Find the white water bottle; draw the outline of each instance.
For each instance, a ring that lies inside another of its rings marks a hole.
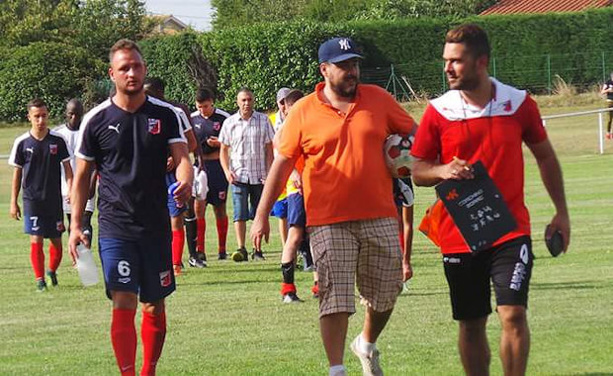
[[[77,245],[77,251],[79,256],[76,262],[76,264],[79,276],[82,283],[85,287],[94,285],[99,282],[98,271],[94,259],[92,251],[88,248],[82,244]]]

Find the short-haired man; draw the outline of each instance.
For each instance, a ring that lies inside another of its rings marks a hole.
[[[216,221],[218,244],[218,260],[225,260],[227,256],[226,245],[228,226],[228,220],[226,206],[226,202],[228,190],[228,182],[220,162],[220,145],[219,136],[224,122],[231,114],[216,107],[214,94],[210,89],[204,88],[198,90],[196,94],[196,111],[191,114],[195,135],[202,149],[204,169],[207,173],[209,189],[205,200],[196,199],[194,207],[195,216],[186,218],[186,232],[188,236],[188,247],[191,253],[205,254],[205,243],[206,223],[205,218],[206,208],[208,204],[212,205]]]
[[[89,174],[95,163],[99,174],[99,249],[108,297],[113,301],[111,340],[121,375],[135,375],[136,333],[134,320],[139,298],[142,304],[142,318],[141,335],[143,347],[143,364],[140,375],[155,375],[156,366],[162,351],[166,332],[165,298],[175,290],[175,283],[172,267],[171,236],[166,197],[166,181],[167,149],[175,160],[178,185],[174,191],[175,200],[183,204],[191,197],[193,172],[185,140],[179,124],[180,120],[173,106],[147,96],[143,88],[147,68],[138,47],[133,41],[122,39],[111,46],[109,75],[116,87],[116,94],[87,113],[81,126],[77,150],[77,169],[71,197],[73,218],[69,244],[71,256],[78,259],[77,246],[81,241],[89,247],[88,238],[82,233],[81,217],[87,198]]]
[[[46,103],[40,99],[33,99],[27,104],[28,118],[31,124],[30,131],[22,135],[15,140],[9,159],[9,164],[15,167],[12,182],[10,214],[16,220],[21,219],[21,212],[18,202],[19,192],[23,187],[24,225],[24,232],[30,235],[30,257],[36,280],[37,290],[41,292],[46,290],[43,244],[45,238],[50,239],[51,243],[49,247],[49,268],[47,272],[53,286],[58,284],[56,272],[62,259],[62,248],[61,235],[64,231],[61,188],[60,182],[61,176],[60,165],[65,169],[64,177],[69,188],[72,183],[72,170],[70,166],[70,154],[63,137],[47,128],[49,112]]]
[[[221,143],[220,156],[220,161],[228,181],[232,186],[232,191],[234,211],[234,224],[238,245],[238,249],[233,256],[234,261],[248,261],[248,254],[245,247],[246,227],[246,221],[254,218],[256,208],[260,200],[262,190],[273,160],[273,154],[272,143],[274,135],[274,131],[267,116],[254,110],[254,97],[252,91],[243,87],[237,94],[238,112],[225,120],[219,138]],[[259,244],[254,249],[251,257],[255,260],[261,260],[265,259]]]
[[[72,171],[76,171],[76,160],[74,157],[78,136],[80,124],[82,120],[84,112],[83,105],[79,99],[73,98],[67,102],[65,114],[66,123],[54,128],[53,131],[61,135],[64,139],[68,148],[71,158],[70,162]],[[85,211],[82,218],[83,221],[82,226],[84,234],[89,237],[91,242],[93,231],[91,221],[95,207],[94,198],[97,179],[95,171],[91,176],[89,197],[86,204]],[[62,187],[63,209],[68,221],[69,227],[71,220],[71,214],[69,198],[70,192],[70,188],[65,181],[65,172],[62,167]]]
[[[489,375],[490,352],[486,336],[486,321],[491,312],[490,299],[490,279],[493,283],[497,301],[497,311],[502,327],[500,353],[504,375],[523,375],[526,371],[530,340],[526,314],[529,285],[534,259],[531,247],[529,214],[524,202],[524,166],[521,146],[524,141],[535,157],[544,183],[556,210],[547,237],[555,231],[561,231],[566,251],[570,238],[570,224],[565,198],[561,168],[541,121],[536,103],[527,93],[501,83],[488,75],[490,47],[485,31],[477,25],[467,23],[451,30],[446,35],[443,57],[450,91],[430,102],[422,118],[411,153],[418,159],[413,166],[413,180],[417,185],[432,186],[449,179],[461,181],[475,178],[471,165],[480,160],[501,194],[517,225],[515,229],[503,235],[488,249],[472,254],[451,216],[444,209],[437,222],[439,230],[438,242],[441,248],[445,273],[449,286],[454,320],[459,320],[459,352],[465,372],[470,375]]]
[[[606,135],[606,139],[613,139],[613,134],[611,133],[613,121],[613,72],[611,72],[610,77],[604,84],[601,90],[600,94],[606,96],[606,100],[607,108],[609,109],[608,114],[608,118]]]
[[[362,57],[357,51],[353,41],[348,38],[332,38],[319,47],[319,70],[325,81],[316,85],[315,92],[299,100],[293,107],[286,120],[280,142],[279,153],[273,164],[250,236],[256,245],[269,236],[268,213],[273,202],[287,180],[297,160],[302,157],[306,161],[302,176],[302,185],[313,258],[319,275],[320,329],[330,368],[329,375],[346,375],[343,359],[349,316],[355,312],[354,291],[356,281],[366,310],[363,332],[351,343],[351,348],[361,361],[364,375],[382,375],[375,343],[390,317],[398,295],[402,289],[402,258],[398,240],[398,225],[392,191],[392,179],[384,161],[383,150],[384,141],[389,134],[410,132],[415,122],[388,92],[374,85],[359,85],[359,61]]]

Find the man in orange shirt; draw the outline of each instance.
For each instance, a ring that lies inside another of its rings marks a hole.
[[[389,134],[410,132],[415,122],[389,93],[376,86],[359,84],[359,60],[363,57],[356,51],[353,41],[348,38],[332,38],[319,47],[319,69],[325,81],[316,85],[315,92],[298,101],[289,112],[279,146],[279,155],[275,159],[260,202],[251,232],[251,236],[257,248],[263,237],[267,241],[269,233],[268,213],[299,157],[303,157],[305,164],[302,176],[303,191],[308,228],[315,265],[319,274],[320,328],[330,367],[329,375],[346,375],[343,358],[349,316],[355,312],[354,291],[356,281],[366,310],[363,332],[351,343],[351,349],[360,359],[365,375],[382,375],[375,343],[387,323],[402,287],[402,257],[398,239],[397,215],[392,193],[392,177],[386,167],[383,154],[383,144]]]

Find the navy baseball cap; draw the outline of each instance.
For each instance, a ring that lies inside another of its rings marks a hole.
[[[337,37],[330,39],[320,45],[318,52],[319,63],[327,62],[330,63],[336,63],[355,58],[359,58],[363,59],[362,55],[358,53],[355,43],[350,38],[344,37]]]

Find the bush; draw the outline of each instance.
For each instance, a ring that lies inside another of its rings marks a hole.
[[[98,72],[105,71],[98,60],[89,58],[88,51],[61,43],[49,42],[39,42],[6,50],[0,54],[0,99],[0,119],[11,121],[25,120],[27,102],[34,97],[40,97],[46,101],[52,116],[59,116],[64,113],[65,104],[69,99],[82,93],[87,77],[95,77]]]

